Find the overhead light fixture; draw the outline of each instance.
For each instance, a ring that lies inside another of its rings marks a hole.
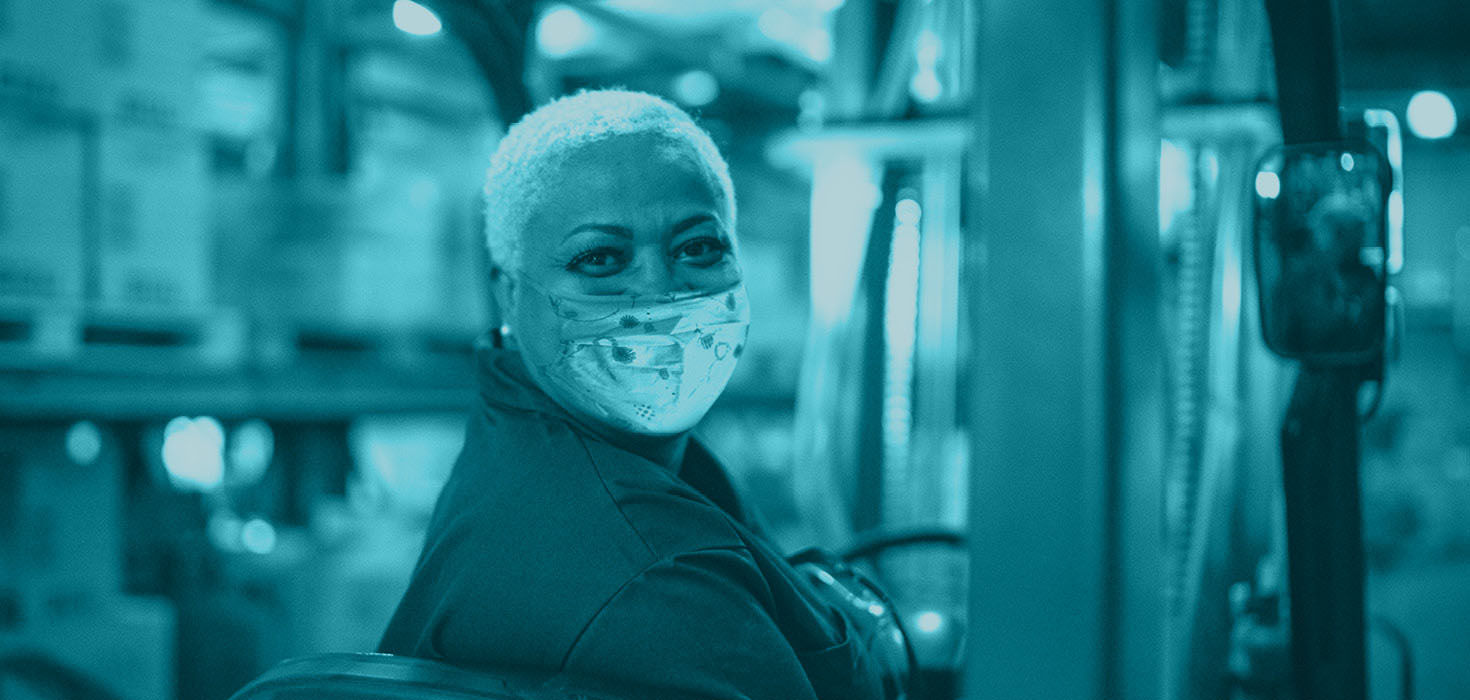
[[[1410,131],[1420,139],[1433,140],[1447,138],[1453,134],[1457,126],[1457,114],[1453,103],[1443,92],[1427,90],[1416,93],[1410,100],[1407,109],[1407,121]]]
[[[437,34],[442,30],[442,23],[438,16],[430,9],[411,0],[396,0],[394,4],[392,14],[395,26],[403,32],[418,36],[429,36]]]
[[[569,56],[590,43],[594,36],[594,29],[581,12],[567,5],[554,5],[543,14],[537,24],[536,31],[537,44],[543,54],[556,58]]]

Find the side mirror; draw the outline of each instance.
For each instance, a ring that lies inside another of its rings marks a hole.
[[[1363,365],[1376,362],[1383,352],[1386,322],[1387,247],[1385,214],[1394,176],[1386,160],[1367,143],[1343,142],[1282,147],[1267,154],[1260,163],[1254,179],[1254,248],[1264,340],[1270,349],[1281,356],[1317,365]]]

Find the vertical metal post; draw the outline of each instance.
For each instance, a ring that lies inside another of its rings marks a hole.
[[[291,176],[312,176],[345,172],[347,165],[345,125],[342,101],[344,61],[342,49],[335,45],[334,32],[340,19],[341,3],[337,0],[302,0],[298,22],[292,24],[289,44],[287,110],[288,128],[283,149],[282,173]]]
[[[1303,366],[1282,429],[1282,456],[1286,514],[1294,691],[1299,700],[1362,700],[1367,697],[1365,622],[1364,564],[1359,473],[1359,430],[1357,394],[1361,379],[1356,368],[1324,368]]]
[[[1157,304],[1157,131],[1155,3],[1148,0],[1037,0],[980,3],[976,140],[971,199],[973,244],[967,244],[967,290],[976,367],[971,388],[971,583],[966,696],[974,698],[1156,698],[1162,640],[1162,545],[1160,529],[1162,392]]]

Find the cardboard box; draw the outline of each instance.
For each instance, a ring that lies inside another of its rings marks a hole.
[[[100,27],[94,0],[70,0],[66,2],[30,2],[23,0],[0,0],[0,84],[0,89],[8,98],[78,109],[91,105],[101,81],[97,56],[97,44]]]
[[[214,227],[221,247],[217,260],[221,303],[246,308],[258,316],[289,322],[364,327],[453,326],[448,322],[462,305],[474,304],[467,293],[456,299],[455,290],[467,273],[458,273],[450,266],[451,255],[462,255],[463,246],[448,244],[452,212],[418,179],[361,187],[342,182],[309,183],[296,187],[235,185],[225,188],[214,216]]]
[[[210,223],[212,186],[204,138],[197,132],[187,129],[109,123],[103,127],[100,143],[98,221],[99,227],[98,300],[105,305],[132,307],[202,308],[213,301],[211,279],[213,241]]]
[[[103,31],[99,31],[96,51],[100,64],[93,104],[102,118],[187,128],[198,128],[198,103],[206,22],[205,7],[202,0],[88,0],[94,7],[93,16]]]
[[[0,206],[0,301],[78,301],[83,295],[84,215],[83,209],[86,183],[83,167],[83,133],[64,123],[50,123],[20,115],[0,117]]]
[[[62,2],[0,1],[0,86],[0,93],[29,102],[39,102],[112,119],[129,118],[164,124],[195,125],[206,22],[206,6],[202,0],[66,0]]]

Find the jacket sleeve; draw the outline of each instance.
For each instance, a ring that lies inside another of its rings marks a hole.
[[[672,697],[767,700],[811,700],[816,697],[798,656],[769,613],[769,594],[749,553],[740,547],[699,550],[662,559],[628,581],[591,620],[569,652],[563,668],[569,674],[651,686],[650,690]]]

